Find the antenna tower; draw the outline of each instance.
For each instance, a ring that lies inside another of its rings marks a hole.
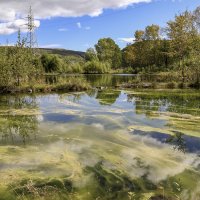
[[[28,31],[27,36],[27,42],[30,49],[37,48],[38,48],[36,36],[35,31],[37,27],[35,25],[34,20],[35,22],[34,16],[32,11],[32,7],[30,5],[29,12],[27,18],[28,21],[27,26]]]

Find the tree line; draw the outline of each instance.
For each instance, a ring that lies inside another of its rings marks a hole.
[[[112,69],[122,68],[124,72],[136,73],[146,73],[171,72],[176,72],[183,83],[188,80],[195,81],[195,84],[200,84],[200,7],[198,7],[193,11],[186,11],[178,15],[176,15],[174,19],[167,22],[166,27],[161,27],[158,25],[153,24],[148,26],[143,30],[136,30],[134,34],[135,39],[132,44],[128,44],[124,49],[120,50],[117,44],[110,38],[100,39],[95,47],[87,50],[86,55],[86,61],[98,61],[109,64]]]

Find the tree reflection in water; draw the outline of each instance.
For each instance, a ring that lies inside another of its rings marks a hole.
[[[120,91],[110,90],[104,89],[106,90],[98,91],[98,92],[96,96],[96,98],[102,106],[103,105],[110,105],[110,106],[115,103],[117,99],[120,95],[121,92]]]
[[[28,139],[36,139],[37,132],[38,126],[38,120],[37,115],[36,115],[29,113],[29,109],[37,109],[37,107],[36,98],[33,96],[29,97],[25,96],[4,96],[0,98],[0,104],[1,108],[0,115],[0,134],[2,138],[1,143],[4,144],[12,144],[21,143],[21,141],[24,145]],[[25,109],[25,113],[21,111]],[[16,109],[19,112],[15,113]]]
[[[184,133],[183,135],[182,133],[177,131],[173,131],[174,133],[174,135],[170,136],[166,141],[166,143],[172,144],[175,150],[182,151],[180,152],[186,153],[187,149],[186,145],[186,141],[184,137]]]
[[[182,93],[179,91],[171,91],[173,92],[165,91],[148,91],[144,90],[134,94],[128,94],[128,101],[131,102],[134,98],[134,102],[136,107],[136,113],[143,113],[147,115],[151,112],[155,111],[162,112],[172,112],[182,114],[200,115],[200,96],[199,94],[195,92],[191,92],[189,96],[187,91]],[[197,109],[192,109],[195,108]]]
[[[166,91],[147,91],[143,90],[143,91],[132,93],[134,94],[127,94],[128,102],[133,102],[135,106],[135,114],[145,114],[146,117],[152,119],[156,118],[158,119],[164,117],[165,120],[167,120],[167,124],[164,126],[171,131],[172,135],[168,136],[163,134],[163,138],[159,133],[156,139],[160,140],[164,138],[166,143],[173,145],[174,149],[180,151],[184,153],[188,152],[194,152],[198,151],[200,147],[197,143],[199,140],[194,133],[198,133],[199,127],[198,125],[199,119],[194,120],[192,116],[197,117],[200,113],[200,98],[199,94],[192,90],[189,96],[187,92],[173,91],[172,92]],[[194,135],[190,135],[191,131]],[[155,139],[156,138],[156,134],[154,134]]]

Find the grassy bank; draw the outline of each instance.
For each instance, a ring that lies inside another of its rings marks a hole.
[[[69,78],[69,79],[64,81],[52,84],[42,83],[36,83],[32,85],[28,85],[14,86],[13,87],[9,86],[1,87],[0,90],[0,94],[5,94],[12,93],[10,94],[21,93],[42,93],[57,92],[61,91],[66,92],[74,91],[72,92],[81,91],[85,91],[89,89],[91,89],[91,87],[89,83],[83,79]]]
[[[200,87],[197,85],[193,83],[187,83],[177,82],[179,83],[173,82],[164,83],[154,82],[139,82],[141,83],[133,82],[128,82],[130,83],[125,83],[118,86],[120,88],[126,88],[133,89],[137,88],[142,89],[199,89]]]
[[[196,89],[200,89],[200,82],[192,75],[185,77],[181,77],[179,72],[158,72],[160,73],[152,74],[145,74],[137,75],[135,79],[127,83],[123,83],[118,86],[121,88],[131,88],[136,89],[134,88],[139,88],[144,89],[142,88],[151,89],[185,89],[189,88]]]

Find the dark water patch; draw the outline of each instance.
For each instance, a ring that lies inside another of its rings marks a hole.
[[[71,122],[78,121],[78,117],[74,115],[58,114],[54,114],[54,113],[52,114],[45,114],[43,115],[44,121],[45,122],[53,122],[62,123]]]
[[[196,153],[200,153],[200,138],[196,137],[190,136],[185,135],[179,132],[174,132],[174,136],[171,136],[167,134],[158,132],[150,131],[150,132],[138,130],[134,130],[133,134],[150,137],[155,139],[163,143],[167,143],[170,144],[175,147],[174,148],[184,152]]]

